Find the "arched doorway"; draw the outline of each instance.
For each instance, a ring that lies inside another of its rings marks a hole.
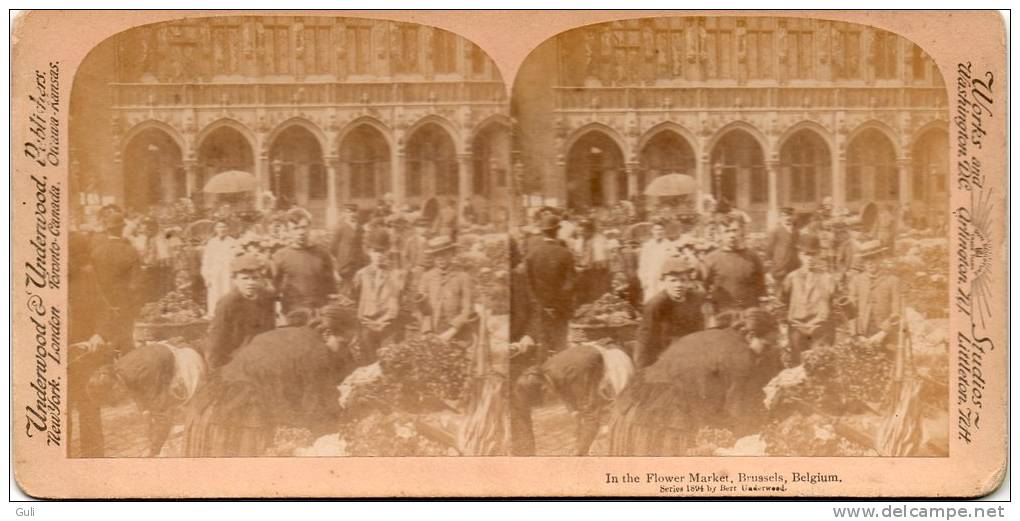
[[[832,190],[831,175],[831,156],[827,144],[814,130],[802,129],[791,135],[780,148],[780,175],[779,184],[780,199],[779,204],[793,207],[800,211],[809,211],[814,209],[823,197],[831,195]]]
[[[848,146],[847,155],[846,199],[849,207],[860,206],[872,201],[887,202],[897,202],[899,194],[899,181],[897,168],[895,147],[886,135],[876,129],[867,129],[854,137]]]
[[[268,159],[270,166],[269,187],[281,205],[295,204],[307,208],[317,220],[324,216],[328,189],[327,184],[327,175],[321,147],[315,136],[307,129],[297,124],[285,129],[276,136],[270,146]]]
[[[254,157],[251,144],[238,130],[227,126],[223,126],[214,130],[203,139],[199,147],[198,160],[198,173],[196,177],[196,193],[202,194],[201,190],[207,180],[217,173],[229,170],[238,170],[254,173]],[[201,195],[199,202],[212,202],[212,197]]]
[[[486,201],[491,218],[498,218],[499,209],[504,208],[509,197],[510,155],[511,142],[509,128],[499,123],[493,123],[484,127],[475,137],[472,143],[473,173],[472,185],[473,195]]]
[[[579,138],[570,148],[566,161],[567,199],[568,206],[576,208],[585,208],[599,206],[607,206],[627,197],[627,181],[624,167],[623,154],[616,142],[603,132],[590,131]]]
[[[911,204],[913,215],[922,221],[918,224],[931,225],[940,215],[944,219],[945,209],[948,202],[948,179],[949,159],[948,134],[944,128],[932,128],[924,133],[913,145],[912,152]]]
[[[768,184],[762,148],[758,141],[745,130],[735,129],[727,132],[714,146],[711,153],[711,192],[717,201],[726,200],[732,205],[745,211],[756,221],[765,222],[768,206]]]
[[[177,199],[188,195],[187,190],[186,173],[182,165],[182,154],[178,145],[165,131],[155,128],[149,128],[136,135],[127,143],[123,155],[124,187],[124,203],[126,207],[140,211],[146,211],[150,206],[173,202]]]
[[[457,197],[459,187],[459,177],[455,146],[452,137],[441,127],[434,123],[427,123],[416,130],[407,141],[406,196],[409,201],[420,202],[433,196],[448,197]]]
[[[642,175],[640,186],[642,189],[655,178],[661,175],[671,173],[680,173],[696,177],[695,169],[696,162],[694,150],[687,140],[677,133],[669,130],[657,132],[641,149],[639,159]]]
[[[337,192],[344,201],[358,204],[362,207],[369,207],[384,194],[391,190],[390,150],[386,139],[379,130],[367,124],[361,124],[348,133],[343,139],[340,145],[340,156],[343,172],[338,180],[339,185]]]

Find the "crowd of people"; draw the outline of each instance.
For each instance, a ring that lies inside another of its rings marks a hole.
[[[538,207],[528,224],[517,229],[512,241],[513,299],[511,340],[516,342],[511,365],[514,454],[535,454],[535,436],[530,412],[542,390],[550,388],[574,410],[578,424],[576,454],[586,455],[600,425],[596,419],[604,405],[597,388],[606,369],[603,359],[589,344],[568,341],[575,310],[609,293],[632,305],[639,322],[633,341],[623,343],[637,378],[655,364],[675,340],[709,329],[726,328],[752,315],[784,332],[774,340],[787,368],[800,364],[802,355],[817,346],[833,344],[837,332],[888,347],[895,345],[901,309],[899,280],[890,263],[900,223],[894,208],[882,207],[875,224],[865,231],[848,212],[835,209],[827,197],[813,213],[799,214],[792,208],[781,208],[777,224],[765,234],[749,234],[750,217],[722,201],[701,213],[680,213],[671,208],[658,209],[650,223],[636,224],[640,220],[630,208],[631,218],[599,221],[606,213]]]
[[[381,348],[416,330],[456,339],[474,312],[473,281],[453,261],[458,230],[474,216],[458,211],[456,201],[445,202],[431,217],[416,209],[394,207],[388,198],[366,211],[351,203],[339,207],[340,221],[332,230],[312,230],[313,216],[302,207],[263,212],[255,219],[240,219],[228,212],[215,212],[210,236],[196,239],[177,227],[161,227],[156,215],[129,215],[113,204],[98,211],[99,229],[73,232],[71,283],[72,343],[79,347],[71,366],[72,397],[82,457],[103,456],[102,405],[127,392],[158,423],[149,425],[152,454],[158,453],[168,429],[167,410],[192,396],[185,428],[185,456],[259,455],[272,439],[272,427],[288,416],[306,416],[322,422],[329,417],[329,387],[335,387],[346,373],[375,361]],[[172,293],[185,296],[199,312],[196,322],[208,321],[208,332],[193,346],[203,361],[204,385],[194,386],[194,363],[184,375],[179,350],[170,342],[144,342],[134,336],[141,308]],[[182,398],[181,379],[190,381]]]

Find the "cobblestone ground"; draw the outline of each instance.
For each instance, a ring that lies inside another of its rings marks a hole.
[[[148,457],[148,442],[145,423],[141,414],[133,403],[126,402],[115,406],[104,407],[102,414],[105,448],[104,446],[105,457]],[[160,457],[180,457],[181,434],[182,424],[178,422],[164,446]],[[80,456],[80,447],[76,429],[69,441],[69,457],[76,457]],[[71,420],[76,422],[76,417]]]
[[[575,420],[571,413],[562,403],[556,402],[533,409],[532,415],[534,428],[536,448],[536,455],[549,456],[572,456],[574,451],[575,429]],[[589,455],[607,455],[607,435],[604,415],[603,420],[603,428],[589,450]]]

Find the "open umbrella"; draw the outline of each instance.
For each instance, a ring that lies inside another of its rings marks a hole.
[[[662,197],[687,195],[695,193],[698,188],[696,180],[692,176],[676,173],[659,176],[647,185],[644,191],[644,195]]]
[[[257,182],[255,176],[247,172],[235,170],[230,170],[219,173],[210,178],[206,183],[203,191],[207,193],[233,193],[253,191],[257,188]]]

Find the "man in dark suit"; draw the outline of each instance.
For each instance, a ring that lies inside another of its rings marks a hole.
[[[530,312],[532,337],[539,342],[540,348],[544,353],[557,352],[566,347],[568,322],[571,316],[573,306],[576,276],[573,254],[557,237],[560,221],[555,215],[545,215],[539,225],[543,240],[528,251],[524,262],[527,282],[532,299]]]
[[[770,266],[769,272],[776,283],[781,284],[787,274],[798,268],[800,264],[796,245],[798,240],[799,232],[794,223],[794,208],[785,207],[780,209],[779,224],[769,232],[766,248],[766,253]]]
[[[358,205],[350,204],[344,206],[341,210],[340,221],[333,234],[330,252],[334,258],[336,271],[341,280],[340,284],[345,287],[349,287],[355,273],[366,264],[366,256],[362,246],[362,234],[357,222]]]

